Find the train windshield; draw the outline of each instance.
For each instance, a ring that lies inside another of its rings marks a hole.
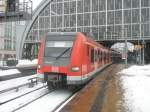
[[[72,47],[73,45],[73,41],[46,41],[45,49],[44,60],[45,64],[49,64],[59,66],[57,65],[62,65],[66,64],[64,65],[68,64],[70,59]],[[63,62],[65,63],[60,63]]]

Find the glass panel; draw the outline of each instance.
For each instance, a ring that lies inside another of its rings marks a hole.
[[[57,17],[53,16],[51,18],[51,28],[56,28],[56,18]]]
[[[57,14],[60,15],[61,15],[63,10],[62,11],[63,7],[62,3],[57,3]]]
[[[44,24],[45,22],[45,18],[43,17],[39,17],[39,28],[42,29],[40,28],[45,28]]]
[[[114,17],[114,12],[108,12],[108,18],[107,16],[108,20],[108,24],[113,24],[114,22],[113,23]]]
[[[106,0],[99,0],[99,11],[107,10],[106,9]]]
[[[70,1],[70,13],[73,14],[71,13],[76,13],[76,1],[72,1],[71,3]]]
[[[92,0],[92,11],[98,11],[98,1],[100,0]]]
[[[69,15],[65,15],[64,18],[64,27],[69,27]]]
[[[149,15],[150,17],[149,12],[149,8],[146,8],[142,9],[142,10],[141,14],[142,12],[142,17],[141,15],[142,22],[149,22]]]
[[[77,25],[79,26],[83,26],[83,14],[78,14],[77,18],[78,16],[77,23],[78,21]]]
[[[90,26],[90,13],[85,13],[84,18],[84,26]]]
[[[98,25],[98,13],[92,13],[92,25]]]
[[[122,0],[115,0],[115,9],[121,9],[122,7]]]
[[[57,16],[57,27],[62,27],[62,22],[63,24],[62,20],[62,16]]]
[[[114,0],[109,0],[107,6],[107,10],[114,10]]]
[[[99,15],[99,25],[105,25],[106,23],[106,13],[104,12],[100,12]]]
[[[149,3],[150,1],[148,0],[141,0],[141,3],[142,7],[149,7]]]
[[[125,23],[131,23],[131,10],[125,10],[124,13],[124,19]]]
[[[115,11],[115,24],[121,24],[122,22],[122,11]]]
[[[77,11],[78,13],[82,13],[83,11],[83,0],[81,0],[77,2]]]
[[[76,15],[71,15],[70,22],[70,27],[75,27],[76,25]]]
[[[142,24],[142,37],[146,38],[149,37],[150,34],[149,29],[149,24]]]
[[[125,27],[127,30],[127,37],[130,38],[131,38],[131,25],[125,25]]]
[[[139,7],[139,0],[132,0],[132,8],[136,8]]]
[[[45,9],[45,16],[50,16],[50,5],[48,5]]]
[[[102,39],[100,38],[105,38],[106,27],[104,26],[100,27],[99,28],[99,38]]]
[[[93,39],[95,40],[98,40],[98,28],[97,27],[93,27],[92,29],[93,37],[94,35]]]
[[[131,8],[131,0],[124,0],[124,8]]]
[[[134,38],[139,38],[140,34],[139,36],[140,32],[140,25],[139,24],[135,24],[135,26],[133,23],[132,28],[132,33],[133,31],[132,36]]]
[[[64,5],[64,14],[69,14],[70,10],[69,6],[69,2],[65,2]]]
[[[33,29],[38,29],[38,20],[37,18],[33,25]]]
[[[84,12],[90,12],[90,0],[84,0]]]
[[[140,19],[139,16],[139,9],[133,9],[132,12],[132,22],[135,23],[140,22],[139,19]]]
[[[50,17],[45,17],[45,23],[42,24],[45,24],[45,28],[49,28],[50,26]]]

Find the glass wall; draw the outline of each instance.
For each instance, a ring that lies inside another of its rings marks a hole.
[[[38,16],[31,29],[26,40],[27,41],[38,41],[48,32],[72,31],[75,32],[79,31],[82,32],[93,32],[95,41],[96,40],[103,40],[107,39],[111,40],[115,40],[126,37],[126,38],[131,39],[148,38],[150,37],[150,30],[149,32],[150,23],[149,25],[150,19],[150,0],[55,0],[50,4],[48,4]],[[123,29],[127,29],[127,34],[125,35],[121,32],[126,31]]]

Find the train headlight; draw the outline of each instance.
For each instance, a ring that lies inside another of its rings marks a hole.
[[[79,67],[73,67],[70,69],[74,72],[76,72],[80,70]]]
[[[41,69],[41,65],[38,65],[38,69]]]

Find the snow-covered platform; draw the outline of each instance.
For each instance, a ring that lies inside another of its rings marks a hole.
[[[0,72],[0,81],[8,80],[11,79],[21,77],[27,76],[31,75],[36,74],[37,66],[37,59],[31,61],[29,60],[19,60],[19,62],[16,66],[10,67],[6,66],[2,67],[0,67],[0,69],[2,69]]]
[[[28,84],[31,82],[27,79],[29,79],[37,76],[35,75],[31,75],[33,76],[30,76],[19,78],[9,80],[5,81],[1,81],[0,84],[0,93],[4,91],[6,91],[10,89],[15,88],[19,86]]]
[[[125,102],[123,103],[126,111],[129,112],[150,112],[150,80],[150,65],[140,66],[138,66],[134,65],[127,69],[125,69],[119,73],[121,77],[121,83],[122,87],[124,90],[123,97],[124,95],[124,100]]]

